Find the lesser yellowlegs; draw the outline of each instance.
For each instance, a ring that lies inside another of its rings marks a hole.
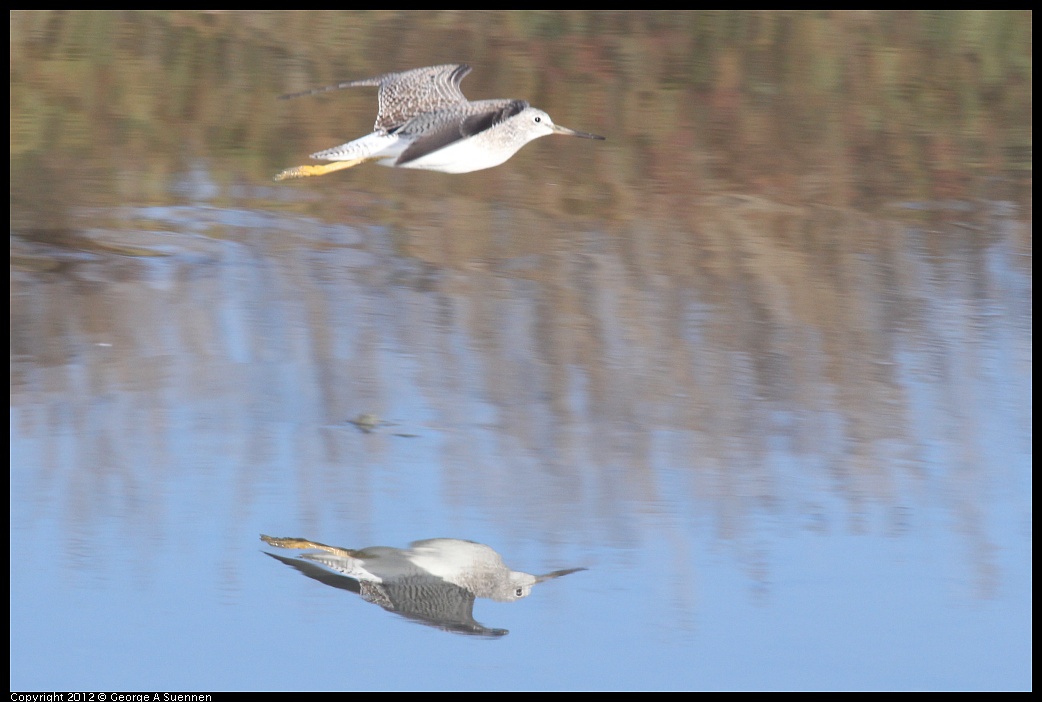
[[[504,629],[486,627],[473,618],[473,608],[476,596],[509,601],[527,596],[534,584],[584,569],[569,569],[538,576],[510,570],[495,551],[483,544],[453,539],[433,539],[415,542],[407,549],[372,547],[359,550],[345,549],[297,538],[279,538],[262,535],[262,540],[275,547],[310,550],[299,558],[289,558],[273,553],[267,554],[312,579],[335,588],[351,591],[391,612],[426,625],[458,633],[485,636],[502,636],[509,633]]]
[[[385,584],[406,576],[423,575],[442,580],[471,592],[474,596],[507,602],[527,597],[535,584],[583,570],[579,568],[561,570],[538,576],[512,570],[504,564],[501,555],[487,545],[470,541],[445,538],[428,539],[414,542],[406,549],[387,547],[370,547],[357,550],[331,546],[301,538],[261,536],[262,541],[274,547],[318,551],[301,555],[305,559],[319,563],[354,580]]]
[[[372,161],[384,166],[432,170],[450,173],[465,173],[501,165],[530,141],[553,133],[601,140],[605,137],[557,126],[547,114],[523,100],[501,99],[468,101],[459,88],[460,82],[472,69],[465,64],[447,64],[381,75],[377,77],[341,83],[281,97],[293,98],[349,87],[374,86],[379,88],[379,107],[373,133],[347,143],[312,154],[310,158],[333,162],[325,165],[305,165],[287,169],[276,175],[275,181],[321,175]]]

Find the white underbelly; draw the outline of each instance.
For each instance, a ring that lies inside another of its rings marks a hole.
[[[465,173],[494,167],[502,164],[517,152],[521,146],[489,149],[480,142],[475,143],[475,139],[464,139],[422,157],[397,166],[396,167],[429,170],[450,173]],[[380,160],[380,165],[395,166],[394,161]]]

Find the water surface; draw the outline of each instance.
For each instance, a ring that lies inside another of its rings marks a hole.
[[[11,14],[11,688],[16,690],[691,689],[1029,689],[1031,685],[1031,14],[1015,13],[37,13]],[[383,72],[461,60],[475,67],[462,86],[470,98],[523,97],[569,127],[607,135],[607,142],[546,137],[495,169],[460,176],[364,167],[279,185],[270,177],[310,153],[367,133],[375,114],[375,91],[363,88],[282,103],[276,95]],[[478,600],[474,618],[509,635],[471,638],[417,624],[296,573],[264,555],[258,533],[303,537],[352,548],[444,537],[488,543],[513,567],[532,573],[587,567],[510,604]]]

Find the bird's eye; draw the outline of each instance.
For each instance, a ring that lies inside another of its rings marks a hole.
[[[520,599],[523,595],[523,588],[519,587],[515,589],[515,596]]]
[[[541,117],[538,117],[538,116],[534,118],[534,120],[536,123],[540,123],[541,121]]]

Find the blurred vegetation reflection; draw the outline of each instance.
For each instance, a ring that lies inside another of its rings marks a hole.
[[[281,93],[428,64],[430,45],[446,58],[480,66],[469,87],[474,99],[519,94],[547,109],[563,124],[579,123],[626,146],[626,158],[587,160],[587,186],[571,194],[615,216],[627,215],[635,183],[651,181],[661,195],[688,198],[695,192],[737,189],[842,206],[865,206],[896,198],[922,200],[990,195],[995,183],[979,176],[1003,177],[1028,188],[1031,168],[1032,27],[1030,11],[930,12],[462,12],[15,12],[11,14],[11,159],[13,220],[39,225],[71,202],[106,205],[132,198],[167,198],[185,171],[204,161],[220,184],[255,181],[326,139],[351,135],[353,127],[372,121],[371,112],[337,98],[287,107],[273,99]],[[484,183],[472,179],[467,188],[480,201]]]
[[[994,467],[1030,462],[1032,13],[1025,11],[961,12],[108,12],[11,12],[11,430],[41,439],[42,475],[70,474],[69,514],[87,522],[112,495],[127,501],[130,521],[154,518],[142,495],[163,495],[162,474],[174,463],[209,465],[217,455],[239,466],[246,504],[257,477],[299,468],[299,510],[313,516],[328,508],[330,493],[352,496],[358,522],[372,515],[377,466],[406,435],[413,450],[435,445],[438,482],[451,509],[465,503],[512,524],[550,524],[577,535],[595,514],[621,539],[632,538],[621,505],[687,498],[722,537],[740,542],[759,515],[788,506],[816,528],[830,528],[823,494],[839,494],[852,530],[866,530],[872,506],[895,534],[909,527],[908,507],[942,470],[946,503],[969,546],[977,593],[995,592],[997,556],[982,501]],[[474,64],[466,89],[471,99],[523,96],[561,121],[610,137],[596,149],[533,143],[500,168],[460,176],[371,168],[290,184],[272,184],[270,175],[306,153],[369,130],[376,112],[370,99],[277,102],[280,94],[432,63],[443,60]],[[751,573],[763,577],[755,546],[738,545]],[[680,467],[678,484],[663,485],[660,467]]]

